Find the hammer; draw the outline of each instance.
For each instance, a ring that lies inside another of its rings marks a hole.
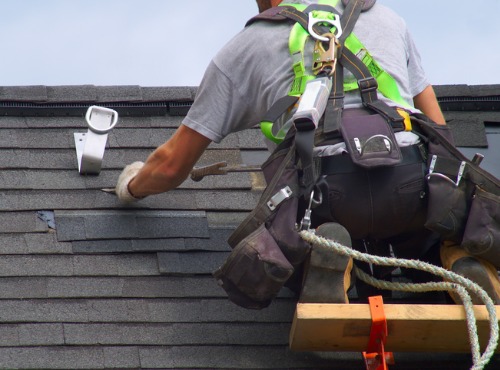
[[[224,162],[220,162],[206,166],[200,167],[196,167],[191,171],[190,176],[192,180],[197,182],[202,180],[205,176],[212,175],[224,175],[230,172],[256,172],[261,170],[260,166],[241,165],[237,166],[228,166],[226,161],[222,161]]]

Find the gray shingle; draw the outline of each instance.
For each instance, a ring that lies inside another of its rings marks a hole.
[[[145,254],[143,255],[102,255],[98,256],[88,255],[77,255],[73,256],[61,255],[5,255],[0,258],[0,276],[12,277],[19,276],[94,276],[100,275],[105,276],[110,274],[119,276],[148,275],[158,275],[158,268],[155,254]]]
[[[155,239],[137,240],[133,239],[123,240],[111,240],[113,239],[102,241],[103,240],[87,241],[72,241],[72,249],[74,253],[88,254],[89,253],[95,254],[102,253],[126,253],[147,252],[151,252],[177,250],[186,250],[185,240],[182,238],[169,239],[163,238],[161,239]]]
[[[9,369],[102,369],[104,364],[103,351],[101,347],[19,347],[15,348],[0,348],[0,368]]]
[[[88,305],[86,301],[78,300],[58,300],[24,299],[22,300],[0,300],[0,319],[3,323],[32,322],[88,322]]]
[[[104,255],[93,256],[77,255],[73,257],[72,263],[74,267],[74,275],[79,276],[106,276],[110,275],[125,276],[132,276],[136,275],[141,276],[158,275],[158,268],[156,256],[152,254],[142,254],[140,255]]]
[[[181,87],[143,87],[142,90],[143,99],[146,101],[188,101],[193,100],[194,96],[194,92],[192,87]]]
[[[210,274],[216,269],[221,266],[228,254],[227,252],[214,253],[204,252],[186,252],[180,253],[160,252],[158,255],[158,261],[159,269],[162,274],[176,274],[180,275],[187,274]]]
[[[68,278],[54,277],[43,279],[46,289],[46,295],[51,298],[84,298],[107,297],[121,297],[123,294],[124,278],[112,278],[107,276],[105,277],[70,277]]]
[[[500,85],[489,85],[483,84],[485,85],[471,85],[470,87],[471,95],[475,97],[481,97],[496,96],[496,97],[500,96]]]
[[[21,324],[17,326],[19,341],[19,346],[34,346],[38,345],[41,346],[62,345],[66,343],[65,336],[62,324],[58,323],[59,324]]]
[[[438,98],[445,97],[453,97],[472,96],[471,90],[469,85],[463,84],[457,84],[455,85],[441,85],[433,86],[436,94]]]
[[[140,350],[141,362],[145,368],[190,368],[243,369],[271,368],[278,369],[303,369],[307,368],[314,369],[322,368],[335,369],[360,369],[363,365],[361,354],[357,353],[348,353],[320,354],[290,352],[285,346],[202,346],[184,346],[182,347],[146,347]]]
[[[46,223],[39,218],[35,212],[23,212],[19,213],[5,212],[0,212],[0,233],[7,233],[30,232],[44,232],[48,231],[48,227]],[[1,171],[0,174],[1,177]]]
[[[156,238],[202,237],[209,238],[206,216],[204,212],[166,211],[138,211],[134,212],[126,211],[56,211],[56,218],[58,241],[128,238],[151,239]]]
[[[3,299],[7,298],[12,299],[46,298],[48,297],[47,279],[38,277],[0,277],[0,298]]]
[[[487,146],[487,142],[484,123],[476,117],[476,118],[469,114],[458,118],[458,117],[448,123],[452,131],[455,142],[456,145],[460,147],[482,147]]]
[[[139,348],[135,347],[103,347],[104,359],[104,368],[111,369],[140,368]]]
[[[107,240],[77,241],[72,241],[72,251],[75,253],[89,254],[106,253],[128,253],[147,252],[178,251],[200,250],[209,251],[229,251],[227,240],[232,230],[225,230],[209,229],[209,238],[165,238],[138,240],[134,239],[120,240],[115,240],[111,239]]]
[[[143,100],[142,91],[142,87],[135,85],[123,85],[119,86],[96,86],[97,102],[139,102]]]
[[[196,299],[168,299],[129,299],[111,300],[101,299],[88,301],[88,322],[143,322],[158,323],[163,322],[167,323],[220,322],[275,322],[290,323],[295,310],[295,303],[288,300],[277,300],[264,310],[259,311],[243,309],[225,299],[212,299],[208,298]],[[85,322],[85,320],[72,321],[75,322]],[[214,279],[213,284],[217,285]]]
[[[7,234],[0,234],[0,247],[4,254],[66,254],[71,252],[71,243],[57,242],[55,232],[50,230],[46,233],[29,233]]]
[[[68,85],[64,86],[47,86],[47,96],[49,102],[88,102],[89,104],[97,101],[97,87],[93,85],[83,85],[77,86]]]
[[[122,293],[124,297],[140,297],[159,298],[163,297],[180,298],[200,298],[213,297],[226,298],[225,293],[215,282],[213,277],[209,276],[198,277],[198,276],[185,277],[173,276],[163,276],[159,277],[148,277],[124,278],[123,283],[123,291]]]
[[[223,345],[228,342],[237,345],[288,345],[289,324],[275,324],[271,323],[259,324],[248,323],[227,325],[222,323],[168,324],[122,324],[118,323],[106,324],[64,324],[65,343],[71,345],[90,345],[97,343],[104,345],[173,345],[177,346],[192,345]],[[261,334],[266,331],[265,337]]]
[[[253,209],[259,198],[259,194],[245,190],[239,191],[225,191],[219,192],[204,190],[195,191],[185,190],[177,190],[154,196],[148,197],[138,202],[131,204],[125,204],[119,201],[115,195],[106,193],[100,190],[83,190],[75,191],[65,190],[51,191],[35,190],[27,192],[14,190],[8,191],[0,191],[0,211],[31,211],[55,209],[59,210],[92,209],[120,209],[125,210],[138,209],[201,210],[242,211],[249,211]]]
[[[47,87],[40,85],[35,85],[31,86],[8,86],[0,87],[0,101],[12,101],[35,102],[43,102],[47,101]]]

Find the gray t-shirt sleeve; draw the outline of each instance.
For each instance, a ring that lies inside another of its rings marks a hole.
[[[243,99],[241,95],[230,78],[218,68],[213,60],[208,66],[198,90],[195,100],[188,114],[183,121],[183,124],[203,135],[213,141],[217,143],[230,133],[242,130],[257,123],[259,118],[254,117],[254,111],[247,105],[247,100]]]
[[[291,25],[285,24],[276,25],[265,22],[258,22],[240,32],[223,48],[216,55],[208,67],[200,85],[194,103],[182,123],[215,142],[219,142],[226,136],[231,133],[254,127],[259,124],[266,112],[275,101],[288,93],[293,76],[292,66],[288,48],[288,39]]]
[[[411,95],[414,97],[423,91],[430,83],[423,68],[420,54],[408,29],[406,29],[405,37],[408,50],[408,69],[409,87]]]

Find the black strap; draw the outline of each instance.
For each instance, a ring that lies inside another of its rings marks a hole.
[[[339,61],[341,60],[346,48],[343,47],[345,39],[350,35],[361,12],[364,4],[363,0],[359,0],[355,1],[350,1],[346,7],[341,17],[341,23],[343,32],[339,40],[341,46],[339,59],[336,68],[333,79],[333,86],[323,119],[323,134],[327,137],[334,136],[338,136],[338,130],[344,106],[344,92],[343,83],[344,77],[343,64]]]
[[[302,168],[301,186],[305,188],[307,192],[311,191],[319,176],[313,163],[313,151],[315,134],[314,130],[306,131],[301,131],[297,130],[296,137],[296,147],[298,156],[301,162]],[[324,124],[332,119],[340,121],[343,105],[343,72],[341,66],[340,69],[335,71],[334,76],[334,86],[330,95],[332,103],[332,107],[328,108],[328,112],[331,116],[325,116],[324,120]],[[341,16],[340,21],[342,26],[343,32],[339,41],[341,45],[352,30],[361,12],[365,0],[355,0],[350,2]]]
[[[299,97],[295,96],[286,95],[284,96],[274,103],[264,116],[263,121],[270,122],[276,122],[283,114],[289,108],[298,101]]]

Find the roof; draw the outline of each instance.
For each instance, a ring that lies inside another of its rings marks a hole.
[[[47,369],[191,369],[195,368],[266,369],[358,369],[363,366],[360,353],[296,353],[288,350],[288,335],[296,301],[285,289],[270,307],[261,311],[245,310],[231,303],[211,275],[230,252],[225,239],[255,205],[262,190],[260,174],[240,173],[208,177],[200,182],[186,181],[178,189],[128,205],[121,204],[115,196],[101,190],[113,187],[123,167],[136,160],[145,160],[151,151],[166,140],[180,123],[196,92],[195,87],[85,86],[32,86],[0,87],[0,317],[0,368]],[[500,86],[457,86],[437,86],[438,94],[458,144],[473,151],[484,151],[490,157],[498,159],[500,130]],[[73,133],[87,131],[84,113],[94,103],[118,110],[120,117],[118,124],[109,134],[100,174],[96,176],[79,175]],[[225,160],[230,164],[260,164],[267,156],[266,146],[258,129],[252,129],[230,135],[219,144],[211,144],[198,166]],[[394,369],[442,369],[444,365],[457,370],[471,366],[468,354],[397,354]],[[497,357],[489,368],[499,367],[500,361]],[[497,176],[500,168],[493,166]]]

